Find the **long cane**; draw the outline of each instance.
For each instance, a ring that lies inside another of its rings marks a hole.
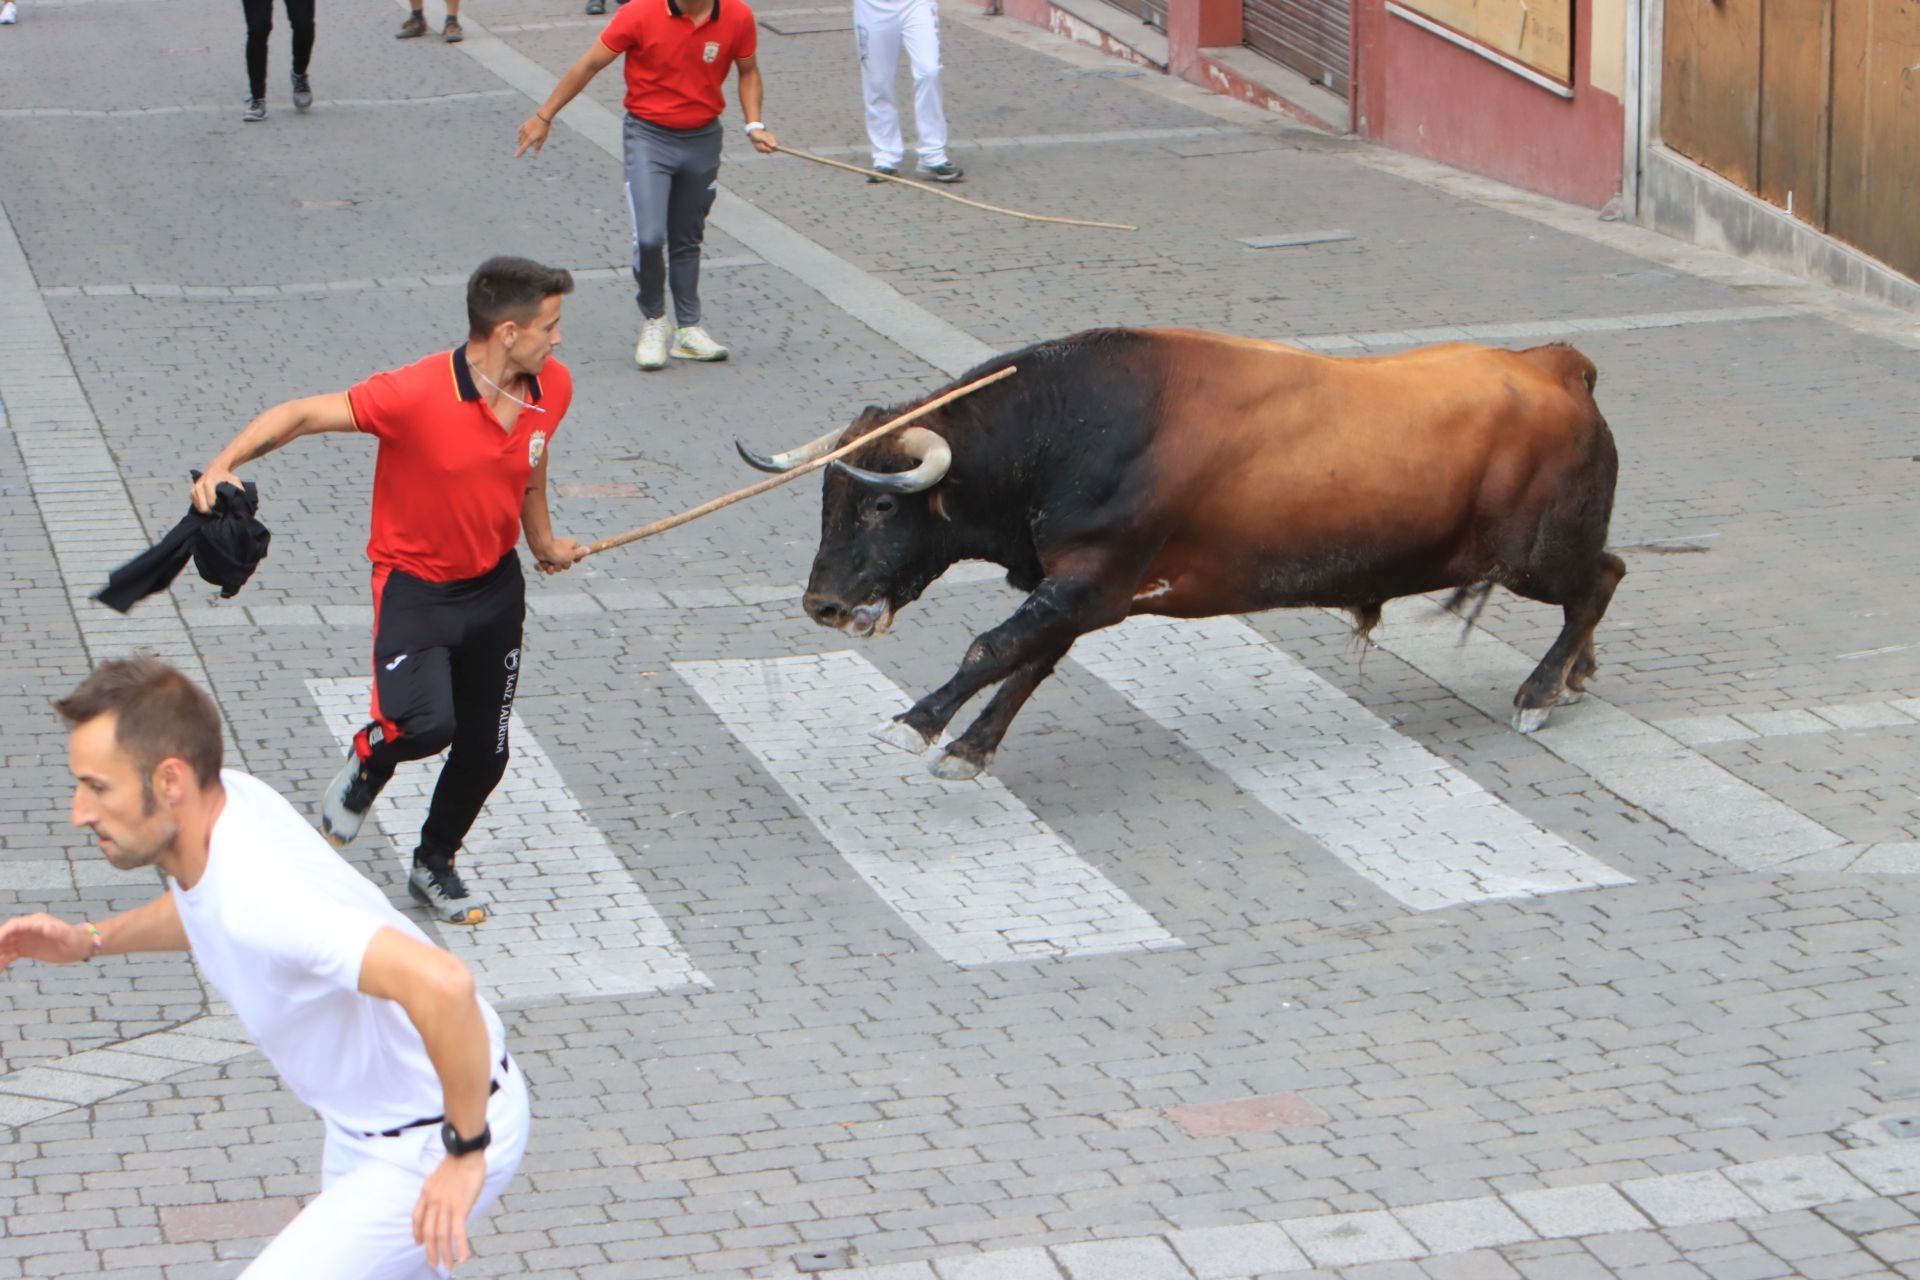
[[[1139,231],[1136,225],[1036,214],[998,206],[960,196],[935,186],[824,157],[784,144],[778,148],[779,153],[792,155],[802,159],[872,178],[876,177],[958,202],[971,207],[1035,222],[1126,231]]]
[[[856,439],[815,460],[676,514],[590,544],[586,554],[592,555],[661,533],[814,472],[876,439],[974,391],[1012,375],[1017,367],[1009,366],[940,396],[875,428]]]

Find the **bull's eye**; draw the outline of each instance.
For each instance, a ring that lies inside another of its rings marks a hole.
[[[884,514],[892,512],[895,508],[895,500],[889,496],[882,496],[875,501],[874,510],[879,513]]]

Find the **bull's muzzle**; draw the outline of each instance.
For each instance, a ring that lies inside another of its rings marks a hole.
[[[859,638],[867,638],[884,633],[890,624],[892,615],[891,606],[881,599],[850,607],[841,602],[810,591],[803,598],[803,607],[810,617],[821,625],[845,631]]]
[[[803,608],[807,615],[820,625],[837,628],[845,625],[849,615],[848,611],[840,602],[817,593],[809,592],[803,598]]]

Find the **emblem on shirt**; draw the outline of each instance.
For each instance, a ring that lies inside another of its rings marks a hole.
[[[703,54],[703,61],[710,64],[716,61],[720,51],[720,44],[716,42],[708,42],[704,45]]]
[[[548,434],[544,431],[535,431],[530,438],[529,447],[529,466],[538,466],[544,454]]]

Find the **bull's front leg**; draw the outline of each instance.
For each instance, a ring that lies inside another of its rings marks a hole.
[[[1015,712],[1079,635],[1120,620],[1126,613],[1127,593],[1106,591],[1089,581],[1051,578],[1043,581],[1009,619],[975,639],[956,675],[877,733],[882,740],[915,752],[924,751],[946,727],[963,704],[984,687],[1018,674],[1019,690],[1009,688],[990,705],[964,740],[935,768],[938,773],[953,755],[974,758],[972,771],[953,771],[953,776],[964,777],[977,773],[1005,732]]]

